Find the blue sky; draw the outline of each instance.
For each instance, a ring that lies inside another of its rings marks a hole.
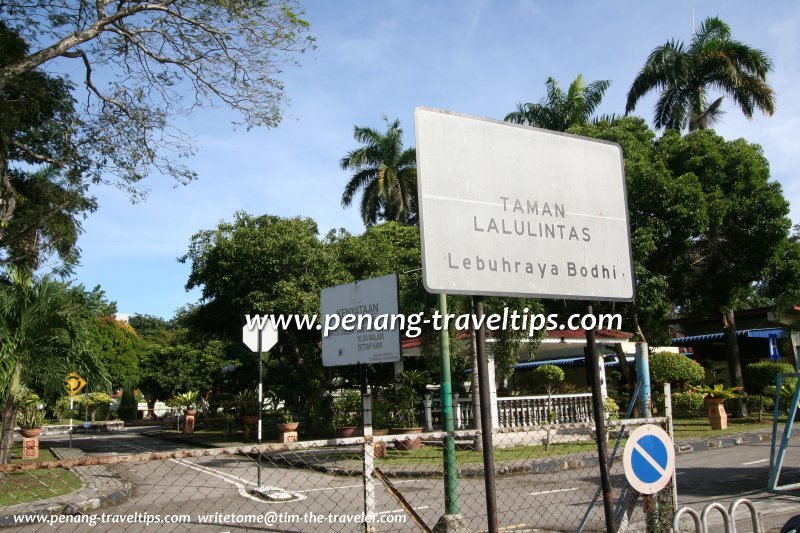
[[[742,137],[762,145],[771,165],[773,179],[780,181],[792,206],[792,221],[800,223],[800,179],[796,132],[800,130],[800,100],[794,94],[800,84],[800,6],[797,2],[707,1],[551,1],[321,1],[303,2],[319,48],[301,57],[301,67],[287,69],[282,76],[290,102],[279,128],[247,131],[230,126],[236,116],[225,109],[201,110],[180,125],[197,140],[197,154],[188,162],[200,178],[188,186],[176,188],[168,179],[154,175],[146,181],[151,194],[145,203],[131,205],[124,193],[111,188],[96,189],[101,208],[85,222],[85,234],[81,237],[82,263],[74,278],[90,287],[99,283],[123,313],[147,313],[170,318],[178,307],[199,300],[199,291],[184,291],[190,267],[175,260],[186,252],[192,234],[232,218],[235,211],[315,218],[322,233],[341,226],[357,234],[364,230],[356,208],[344,210],[339,204],[347,173],[339,169],[338,160],[357,144],[352,139],[353,125],[383,128],[382,115],[401,119],[407,145],[413,145],[413,110],[422,105],[500,119],[519,102],[536,102],[543,96],[546,77],[553,76],[565,87],[581,72],[587,80],[611,79],[600,113],[623,113],[626,91],[650,51],[670,38],[687,40],[691,38],[693,8],[696,22],[717,14],[732,27],[733,37],[766,51],[776,66],[769,80],[777,93],[777,113],[770,118],[759,115],[747,122],[731,104],[716,131],[727,138]],[[640,102],[635,112],[651,120],[653,97]]]

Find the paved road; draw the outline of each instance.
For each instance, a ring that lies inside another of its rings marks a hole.
[[[276,531],[357,531],[357,525],[327,523],[328,515],[356,515],[363,511],[361,477],[334,476],[303,469],[289,469],[265,463],[261,483],[292,496],[289,502],[268,502],[252,497],[247,490],[256,486],[257,465],[250,458],[241,456],[220,456],[121,464],[111,467],[114,471],[132,482],[137,488],[128,500],[117,506],[104,509],[105,514],[120,516],[146,512],[152,515],[186,514],[191,516],[191,524],[159,525],[158,531],[236,531],[251,530]],[[800,498],[764,494],[768,472],[769,443],[756,443],[724,449],[678,456],[677,463],[680,504],[700,509],[709,501],[722,499],[727,504],[740,494],[755,500],[761,511],[775,517],[771,524],[782,523],[791,511],[800,514]],[[498,510],[501,526],[511,529],[573,530],[585,513],[599,483],[597,472],[588,469],[497,477]],[[172,442],[144,437],[136,429],[117,434],[75,439],[73,444],[89,454],[127,454],[138,451],[165,451],[187,447]],[[444,512],[442,479],[397,479],[392,482],[427,523],[432,526]],[[460,507],[472,531],[486,528],[484,485],[483,478],[459,479]],[[256,516],[268,513],[270,525],[241,524],[200,525],[200,516],[214,513]],[[381,516],[410,520],[385,487],[376,483],[376,509]],[[784,482],[800,482],[800,442],[795,442],[788,452],[783,475]],[[587,520],[588,530],[603,530],[602,505],[599,501]],[[412,523],[382,524],[379,531],[411,531]],[[612,470],[612,481],[616,489],[624,485],[621,464],[617,463]],[[113,530],[141,530],[139,525],[117,526]],[[58,529],[87,531],[92,528],[70,526]]]

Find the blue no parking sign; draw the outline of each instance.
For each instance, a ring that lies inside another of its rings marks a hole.
[[[624,450],[623,460],[625,475],[632,488],[643,494],[654,494],[666,486],[673,475],[675,460],[673,443],[668,434],[661,428],[655,425],[643,425],[632,432],[629,437]]]

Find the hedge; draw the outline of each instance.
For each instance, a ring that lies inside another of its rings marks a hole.
[[[670,352],[655,352],[649,356],[649,363],[651,382],[654,387],[663,383],[678,384],[698,384],[702,383],[705,377],[705,371],[701,365],[695,361],[683,355]]]
[[[792,373],[796,371],[790,364],[771,361],[763,361],[761,362],[751,363],[744,368],[743,375],[745,385],[748,392],[755,394],[760,394],[764,392],[764,388],[770,386],[775,386],[777,379],[777,375],[781,373]]]

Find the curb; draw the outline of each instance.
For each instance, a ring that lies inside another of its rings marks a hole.
[[[676,455],[695,453],[757,442],[771,441],[772,436],[772,432],[767,432],[747,433],[716,439],[706,439],[695,441],[683,441],[675,443],[675,451]],[[800,436],[800,428],[792,430],[791,435],[793,437]]]
[[[128,497],[133,488],[132,484],[105,466],[76,467],[71,470],[82,480],[84,486],[77,491],[45,500],[10,506],[3,509],[4,513],[0,518],[0,527],[17,526],[23,526],[27,524],[18,522],[14,517],[35,515],[44,516],[65,514],[70,515],[78,514],[96,510],[110,504],[118,504]],[[97,480],[102,478],[92,473],[89,469],[101,469],[105,471],[102,477],[105,485],[111,480],[114,486],[97,486]],[[60,456],[58,448],[52,450],[58,459],[64,459]],[[19,512],[14,512],[15,507]],[[81,452],[82,457],[86,455]]]
[[[597,466],[599,462],[597,456],[565,456],[557,460],[528,460],[521,464],[517,463],[505,465],[501,463],[495,466],[495,475],[506,476],[526,474],[548,474],[560,471],[575,470]],[[675,444],[675,454],[680,455],[708,451],[756,442],[771,441],[771,432],[765,432],[738,434],[733,436],[716,439],[708,439],[693,441],[683,441]],[[337,476],[359,476],[363,474],[361,468],[331,467],[318,463],[310,463],[299,458],[295,452],[289,457],[283,454],[270,455],[269,460],[296,468],[302,468]],[[442,470],[409,470],[381,468],[385,475],[391,478],[417,479],[438,478],[444,474]],[[472,478],[485,476],[483,466],[470,467],[458,467],[458,477]],[[800,436],[800,429],[793,429],[791,436]]]

